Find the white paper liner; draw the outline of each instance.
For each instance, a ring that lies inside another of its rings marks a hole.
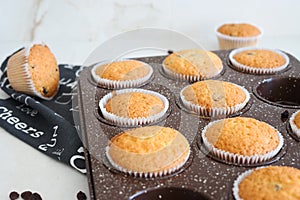
[[[245,156],[228,152],[214,147],[208,140],[205,135],[207,129],[216,123],[222,120],[221,118],[221,120],[217,120],[208,124],[203,130],[201,134],[203,141],[204,146],[215,156],[225,161],[232,162],[238,164],[255,164],[263,162],[268,160],[272,158],[280,151],[282,147],[284,142],[283,137],[280,132],[273,127],[271,126],[273,128],[276,130],[278,138],[279,138],[279,143],[277,147],[273,150],[265,154],[259,155],[249,156]],[[267,125],[270,126],[268,123]]]
[[[284,69],[288,66],[289,62],[289,58],[286,54],[279,50],[266,48],[258,47],[246,47],[242,48],[236,49],[230,52],[229,56],[230,62],[231,62],[233,67],[240,71],[244,71],[248,73],[257,74],[273,74],[280,71]],[[245,50],[269,50],[277,53],[283,57],[286,61],[284,65],[274,68],[257,68],[249,66],[244,65],[240,63],[234,59],[234,55]]]
[[[249,170],[248,170],[239,175],[237,179],[234,182],[233,187],[232,189],[235,200],[242,200],[239,195],[239,185],[244,178],[245,178],[253,172],[253,169]],[[260,167],[258,168],[255,169],[264,168],[266,167],[264,167]]]
[[[144,62],[141,61],[137,61],[142,63],[149,69],[149,73],[145,76],[134,80],[112,80],[99,77],[96,73],[96,69],[101,66],[105,64],[107,64],[110,62],[106,62],[100,63],[96,65],[92,68],[91,73],[92,77],[97,84],[105,87],[114,89],[131,88],[140,86],[146,82],[150,79],[153,73],[153,68],[148,64]],[[123,59],[121,60],[117,60],[120,61],[129,61],[129,59]]]
[[[113,167],[119,171],[126,173],[133,176],[138,177],[152,178],[165,176],[171,174],[179,169],[186,163],[189,158],[190,154],[190,150],[189,148],[188,153],[184,160],[176,166],[172,168],[163,170],[163,171],[146,172],[140,171],[134,171],[126,169],[120,166],[113,161],[109,154],[109,146],[107,146],[105,150],[106,156],[108,160]]]
[[[164,66],[166,65],[162,64],[163,70],[167,75],[173,78],[180,80],[192,82],[200,81],[206,79],[212,78],[220,74],[223,69],[223,65],[222,64],[222,69],[218,70],[216,70],[216,73],[211,76],[192,75],[188,75],[182,74],[177,73],[171,70]]]
[[[135,89],[137,88],[133,89],[127,89],[117,90],[113,92],[111,92],[104,96],[99,102],[99,107],[102,113],[104,118],[118,125],[132,126],[148,124],[152,122],[156,121],[163,117],[167,111],[169,107],[169,103],[168,99],[164,96],[156,92],[148,90],[140,89]],[[154,115],[147,117],[131,118],[121,117],[107,111],[105,107],[105,106],[109,99],[110,99],[114,96],[113,93],[116,93],[116,95],[125,93],[129,93],[132,92],[139,92],[153,95],[159,98],[163,101],[164,107],[164,109],[160,112]]]
[[[259,39],[263,34],[263,30],[259,27],[258,26],[251,23],[245,22],[228,22],[220,25],[215,28],[215,33],[218,39],[220,49],[230,49],[257,45]],[[235,37],[223,34],[219,32],[218,31],[218,30],[222,25],[227,24],[239,24],[242,23],[246,23],[251,25],[254,26],[259,29],[260,33],[260,34],[256,36],[246,37]]]
[[[294,120],[297,114],[300,114],[300,110],[296,111],[295,114],[294,112],[290,118],[289,122],[292,130],[294,134],[296,134],[299,138],[300,136],[300,128],[298,128],[294,122]]]
[[[10,84],[13,88],[15,90],[19,92],[23,92],[30,95],[39,97],[39,98],[47,100],[51,100],[56,94],[58,90],[59,86],[59,83],[56,92],[50,97],[46,97],[41,94],[37,91],[31,78],[31,75],[28,68],[28,59],[27,61],[30,51],[30,50],[33,46],[34,45],[40,45],[47,46],[43,43],[32,43],[28,45],[28,46],[11,56],[8,62],[7,66],[7,70],[9,74],[9,80]]]
[[[191,103],[191,102],[186,100],[183,94],[183,92],[186,88],[190,86],[190,85],[187,86],[182,89],[180,93],[180,97],[184,107],[190,110],[195,112],[200,115],[204,116],[208,116],[213,117],[223,115],[229,115],[234,113],[244,108],[249,101],[250,100],[250,96],[249,92],[245,88],[233,83],[231,84],[233,84],[239,88],[244,92],[246,96],[245,100],[241,103],[234,106],[223,108],[225,107],[217,108],[213,108],[207,109],[206,107]]]

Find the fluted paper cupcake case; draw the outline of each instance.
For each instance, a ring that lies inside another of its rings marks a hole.
[[[91,73],[93,80],[99,85],[106,88],[112,89],[116,89],[131,88],[140,86],[147,82],[151,77],[153,73],[153,68],[148,64],[141,61],[138,61],[144,64],[149,70],[149,73],[145,76],[137,79],[131,80],[112,80],[99,77],[96,73],[96,69],[102,65],[110,63],[111,62],[106,62],[100,63],[96,65],[92,68]],[[129,59],[123,59],[119,61],[129,61]]]
[[[31,78],[31,75],[28,68],[29,67],[27,63],[30,50],[35,44],[47,46],[43,43],[32,43],[23,49],[12,55],[8,61],[7,66],[7,70],[9,74],[9,78],[10,84],[13,88],[15,90],[19,92],[23,92],[30,95],[39,97],[39,98],[47,100],[51,100],[56,94],[58,90],[57,88],[56,92],[50,97],[46,97],[42,95],[37,91]],[[59,88],[59,83],[58,86]]]
[[[183,105],[185,108],[195,112],[199,115],[204,116],[208,116],[213,117],[223,115],[229,115],[234,113],[242,109],[246,106],[250,99],[250,95],[248,91],[245,88],[235,84],[234,85],[240,88],[244,92],[246,96],[245,100],[241,103],[234,106],[229,107],[213,108],[207,109],[206,107],[194,104],[186,100],[183,94],[183,92],[188,86],[185,87],[181,90],[180,95],[181,100]]]
[[[156,121],[162,118],[166,113],[169,107],[169,103],[168,99],[164,96],[156,92],[148,90],[140,89],[123,89],[121,90],[117,90],[113,92],[111,92],[104,96],[99,102],[99,107],[102,113],[104,118],[118,125],[132,126],[148,124],[152,122]],[[156,96],[157,97],[163,101],[164,107],[162,111],[154,115],[148,117],[130,118],[122,117],[111,113],[106,110],[105,106],[109,99],[110,99],[114,96],[114,92],[116,95],[125,93],[129,93],[131,92],[139,92]]]
[[[209,123],[203,130],[201,134],[204,146],[215,156],[225,161],[234,163],[239,164],[255,164],[259,163],[264,162],[272,158],[280,151],[282,147],[284,142],[283,137],[280,132],[276,130],[278,138],[279,138],[279,143],[277,147],[273,150],[265,154],[259,155],[250,156],[246,156],[228,152],[217,148],[212,145],[208,140],[205,135],[207,129],[213,125],[222,120],[216,120],[216,121]]]
[[[189,148],[188,154],[183,161],[176,166],[172,168],[163,170],[161,171],[148,172],[136,171],[129,170],[122,167],[115,163],[109,154],[109,146],[107,146],[105,150],[107,159],[114,168],[121,172],[123,172],[136,177],[152,178],[165,176],[173,173],[180,169],[187,161],[189,158],[190,154],[190,150]]]
[[[235,200],[242,200],[239,195],[239,185],[244,178],[245,178],[253,172],[253,169],[249,170],[248,170],[239,175],[237,179],[234,182],[232,190]],[[255,169],[265,168],[266,167],[259,167]]]
[[[299,138],[300,136],[300,130],[296,125],[294,122],[294,120],[297,114],[300,114],[300,110],[296,111],[295,114],[294,112],[290,118],[289,122],[292,130],[294,134],[296,134]]]
[[[246,22],[227,22],[229,23],[224,23],[221,25],[217,26],[215,29],[215,33],[218,39],[220,49],[231,49],[244,47],[251,46],[256,46],[260,37],[263,35],[263,30],[259,27],[256,25]],[[223,24],[233,23],[235,24],[240,23],[246,23],[254,26],[260,30],[260,34],[256,36],[246,37],[235,37],[223,34],[219,32],[218,33],[218,28],[220,28]]]
[[[245,47],[243,48],[236,49],[232,51],[231,51],[229,55],[229,59],[233,67],[240,71],[241,71],[253,74],[273,74],[280,71],[284,70],[289,64],[289,58],[286,54],[279,50],[266,48],[258,47]],[[234,59],[234,55],[235,55],[240,52],[244,51],[246,50],[269,50],[277,53],[283,57],[286,61],[284,65],[274,68],[257,68],[249,66],[244,65],[240,63]]]
[[[223,69],[223,65],[221,70],[217,70],[216,68],[216,73],[214,75],[207,77],[199,75],[189,75],[177,73],[167,68],[163,62],[162,66],[162,70],[163,68],[164,73],[173,78],[179,80],[193,82],[199,81],[207,79],[212,78],[220,74]]]

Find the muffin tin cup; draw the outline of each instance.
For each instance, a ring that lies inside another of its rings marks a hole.
[[[30,44],[29,46],[22,49],[10,57],[7,64],[7,73],[9,78],[10,84],[14,89],[15,90],[19,92],[23,92],[30,95],[39,97],[39,98],[47,100],[51,100],[56,94],[55,92],[51,97],[46,97],[42,95],[37,91],[31,78],[31,75],[28,68],[29,67],[27,63],[30,50],[34,44]],[[59,83],[58,86],[59,88]]]
[[[296,111],[298,112],[293,113],[289,120],[289,124],[291,128],[291,130],[299,139],[300,137],[300,130],[296,125],[294,122],[294,120],[297,114],[300,114],[300,110]]]
[[[98,67],[105,64],[107,64],[110,62],[102,62],[97,64],[92,68],[91,73],[93,79],[97,84],[98,86],[109,89],[115,89],[132,88],[140,86],[144,84],[150,79],[153,74],[153,68],[148,64],[141,61],[138,61],[144,64],[149,70],[149,72],[146,76],[133,80],[111,80],[99,77],[95,72]],[[122,60],[120,61],[124,61],[126,60]],[[126,59],[129,60],[131,59]]]
[[[105,153],[108,160],[113,167],[119,171],[130,175],[135,177],[146,178],[152,178],[163,177],[171,174],[177,171],[184,166],[188,159],[189,159],[191,152],[189,148],[187,154],[182,161],[175,166],[171,168],[163,170],[156,170],[152,172],[141,171],[137,171],[129,170],[115,163],[109,154],[109,147],[106,147],[105,152],[107,153]],[[183,156],[185,153],[185,152],[181,155]]]
[[[298,109],[300,108],[300,100],[297,95],[294,94],[300,94],[300,78],[287,76],[281,76],[279,77],[274,77],[266,79],[264,79],[260,81],[255,85],[254,84],[253,91],[254,95],[259,99],[271,105],[277,106],[280,107]]]
[[[289,64],[289,58],[286,54],[279,50],[266,48],[256,47],[245,47],[243,48],[236,49],[232,51],[231,51],[229,55],[229,59],[233,67],[234,68],[242,72],[253,74],[274,74],[283,70],[286,69]],[[284,65],[276,67],[277,68],[257,68],[249,66],[247,66],[238,62],[234,59],[234,55],[243,51],[245,51],[246,50],[269,50],[277,53],[283,57],[286,61]]]
[[[116,125],[125,126],[135,126],[148,124],[152,122],[160,120],[166,113],[169,107],[169,102],[167,98],[160,94],[156,92],[148,90],[140,89],[123,89],[121,90],[117,90],[109,93],[102,98],[99,102],[99,107],[102,113],[103,117],[107,120],[112,122]],[[164,107],[162,111],[154,115],[147,117],[131,118],[121,117],[107,111],[105,107],[105,106],[109,100],[110,99],[116,94],[116,95],[125,93],[129,93],[131,92],[139,92],[156,96],[157,97],[163,101]]]
[[[201,116],[210,117],[225,116],[233,114],[241,110],[246,106],[250,99],[250,95],[248,91],[244,88],[238,85],[234,84],[235,85],[240,88],[244,92],[246,96],[245,100],[241,103],[234,106],[228,107],[213,108],[209,108],[209,109],[203,106],[200,106],[192,103],[188,101],[184,98],[183,92],[188,86],[184,87],[181,91],[180,94],[180,98],[183,105],[188,110],[196,112],[197,114]]]
[[[156,188],[148,189],[137,193],[130,197],[129,200],[151,200],[155,199],[172,200],[181,200],[185,199],[192,200],[211,200],[211,198],[205,194],[204,193],[195,191],[195,190],[177,187],[158,187]]]
[[[208,149],[214,156],[228,162],[232,162],[238,164],[244,164],[248,165],[255,164],[267,161],[277,155],[282,148],[284,143],[284,141],[283,137],[280,132],[276,130],[277,131],[277,135],[279,139],[279,143],[277,147],[273,150],[265,154],[260,155],[248,156],[241,155],[225,151],[217,148],[212,145],[208,140],[205,135],[207,129],[213,125],[222,120],[217,120],[213,122],[212,122],[205,127],[202,132],[201,135],[203,142],[204,147]]]

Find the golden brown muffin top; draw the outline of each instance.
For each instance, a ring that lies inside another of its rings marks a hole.
[[[114,137],[111,141],[112,143],[120,148],[125,150],[128,152],[143,154],[151,153],[159,150],[166,147],[167,146],[172,142],[177,135],[179,133],[175,130],[170,128],[165,127],[153,126],[149,126],[147,127],[139,128],[130,130],[122,133]]]
[[[201,81],[194,83],[188,87],[183,91],[183,95],[186,100],[196,105],[202,106],[207,108],[220,107],[231,107],[244,102],[246,99],[246,95],[244,91],[236,85],[229,82],[214,80],[204,80],[206,81]]]
[[[300,128],[300,112],[298,112],[295,116],[293,121],[295,125],[296,125],[299,130]]]
[[[239,189],[239,195],[242,199],[247,200],[253,199],[258,200],[268,200],[266,199],[275,200],[300,200],[300,170],[292,167],[282,166],[269,166],[271,167],[260,168],[256,169],[244,179],[241,182],[238,187]]]
[[[145,63],[135,60],[127,60],[123,61],[118,61],[107,64],[101,65],[100,66],[96,68],[95,73],[100,77],[105,79],[114,80],[133,80],[144,77],[148,74],[149,74],[150,70],[145,64]]]
[[[266,123],[252,118],[242,117],[237,117],[233,118],[228,118],[217,122],[207,129],[205,135],[208,140],[214,147],[228,152],[245,156],[262,155],[274,150],[278,147],[279,143],[279,138],[275,129]]]
[[[50,50],[46,45],[42,45],[36,44],[31,47],[28,57],[28,68],[35,88],[42,96],[49,97],[53,96],[57,91],[59,82],[59,71],[56,59],[55,57]]]
[[[257,27],[256,27],[250,24],[244,23],[231,23],[229,24],[225,24],[218,28],[217,31],[225,35],[231,36],[234,37],[250,37],[257,36],[262,33],[260,31]]]
[[[238,53],[233,56],[234,59],[238,62],[246,66],[252,67],[255,68],[276,68],[281,66],[285,64],[286,62],[285,58],[278,53],[270,50],[260,49],[262,50],[257,49],[255,50],[246,50]]]
[[[128,170],[138,172],[162,172],[165,170],[172,170],[185,162],[189,155],[189,144],[185,137],[181,133],[174,129],[166,127],[154,126],[146,126],[122,132],[111,139],[108,152],[111,159],[117,165]]]
[[[128,92],[130,93],[125,93],[116,95],[109,99],[105,107],[107,111],[121,117],[132,118],[144,117],[148,117],[157,114],[163,110],[164,108],[164,104],[162,100],[158,97],[154,95],[140,92]]]
[[[209,51],[195,49],[191,50],[184,50],[176,52],[173,53],[166,57],[164,61],[164,66],[170,70],[180,74],[193,76],[210,77],[214,76],[219,73],[222,69],[223,68],[221,59],[215,54]]]

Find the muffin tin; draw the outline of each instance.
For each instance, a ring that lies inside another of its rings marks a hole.
[[[289,130],[288,117],[300,107],[300,63],[296,58],[289,54],[290,64],[284,71],[271,75],[257,75],[240,72],[232,68],[228,58],[230,50],[213,51],[223,60],[224,71],[214,79],[232,82],[243,86],[250,92],[251,99],[244,109],[227,117],[242,116],[252,117],[268,123],[281,132],[284,138],[284,146],[276,156],[266,162],[253,165],[240,165],[224,161],[214,157],[203,147],[200,135],[204,127],[216,118],[202,117],[183,108],[179,95],[181,89],[190,83],[173,79],[164,74],[161,65],[165,56],[138,58],[154,67],[154,72],[149,82],[139,88],[156,91],[167,97],[171,106],[165,116],[157,122],[149,124],[172,127],[180,131],[187,139],[191,146],[191,156],[183,167],[174,173],[166,176],[153,178],[136,177],[120,172],[112,167],[105,156],[105,148],[112,137],[130,127],[116,126],[103,118],[98,106],[99,100],[112,90],[99,87],[93,80],[91,76],[91,67],[87,67],[81,72],[78,82],[78,101],[81,135],[85,150],[87,173],[91,199],[172,199],[183,199],[183,195],[189,199],[233,199],[232,190],[234,180],[243,172],[256,166],[277,165],[285,165],[300,168],[300,160],[299,139]]]

